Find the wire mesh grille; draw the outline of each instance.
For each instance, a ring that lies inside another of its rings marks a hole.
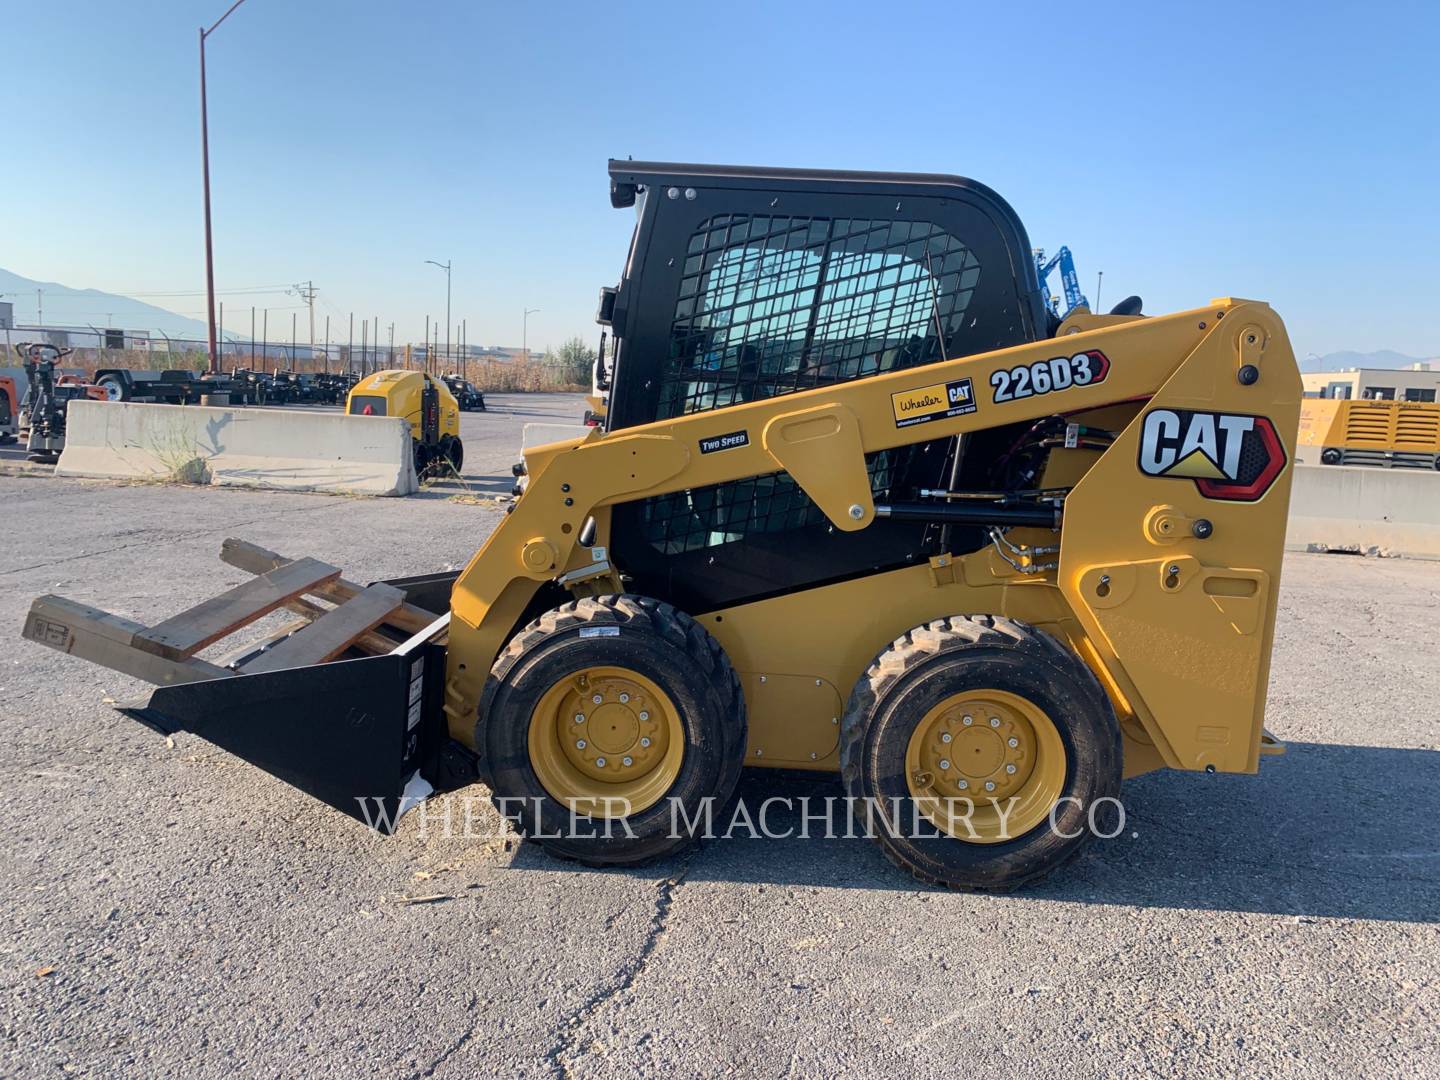
[[[747,534],[785,532],[824,521],[824,514],[787,474],[778,473],[660,496],[644,501],[642,519],[645,538],[654,548],[668,555],[709,548],[743,539]],[[867,469],[877,500],[883,498],[892,483],[898,459],[908,448],[867,454]]]
[[[657,417],[662,419],[773,396],[925,363],[942,357],[942,345],[961,325],[981,272],[978,260],[964,244],[932,223],[811,217],[720,215],[704,221],[689,239],[671,332],[670,355],[661,378]]]

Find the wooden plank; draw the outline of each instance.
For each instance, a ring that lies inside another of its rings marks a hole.
[[[46,595],[33,601],[22,634],[27,639],[157,685],[170,685],[231,676],[231,671],[192,657],[177,661],[135,648],[132,643],[136,634],[146,629],[141,624],[58,596]]]
[[[371,654],[377,655],[387,653],[393,650],[398,642],[372,630],[368,630],[355,639],[354,645]],[[314,621],[324,616],[330,610],[302,597],[296,597],[286,602],[284,608],[306,617],[307,621]]]
[[[307,627],[278,643],[244,666],[240,673],[250,674],[322,663],[344,652],[359,635],[377,625],[404,602],[404,592],[382,583],[369,587],[315,621]]]
[[[255,574],[262,574],[293,562],[284,556],[249,542],[233,538],[223,541],[220,559],[228,564]],[[434,621],[435,614],[407,602],[387,617],[386,622],[410,633],[417,633]],[[348,600],[363,591],[363,586],[340,577],[317,588],[316,592],[341,602]]]
[[[274,569],[135,635],[134,644],[138,647],[173,660],[184,659],[217,640],[281,607],[286,601],[339,576],[339,569],[308,557]]]
[[[232,670],[239,662],[263,649],[274,645],[291,635],[309,626],[312,621],[310,617],[293,620],[275,633],[259,642],[252,642],[229,651],[216,662],[221,666]]]

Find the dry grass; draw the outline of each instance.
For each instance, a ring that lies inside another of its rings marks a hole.
[[[483,392],[588,392],[590,386],[568,382],[563,370],[538,358],[509,362],[470,362],[465,368],[468,379]],[[83,369],[91,377],[98,368],[125,368],[142,371],[189,370],[199,373],[207,369],[207,357],[204,350],[165,352],[138,350],[108,350],[77,348],[65,361],[65,366]],[[297,360],[293,368],[273,357],[263,364],[260,357],[235,356],[227,353],[224,357],[223,370],[228,371],[237,366],[268,370],[278,368],[313,373],[327,370],[323,361]],[[332,362],[329,370],[340,370],[343,365]]]

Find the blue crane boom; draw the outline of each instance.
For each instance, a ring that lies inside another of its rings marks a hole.
[[[1082,304],[1089,311],[1089,302],[1080,289],[1073,258],[1068,246],[1062,245],[1053,257],[1046,261],[1043,249],[1036,249],[1034,253],[1040,284],[1046,307],[1062,317],[1066,317]],[[1063,313],[1058,309],[1058,297],[1053,297],[1048,286],[1048,276],[1059,265],[1065,304]]]

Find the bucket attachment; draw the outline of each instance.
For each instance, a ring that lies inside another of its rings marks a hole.
[[[26,638],[159,685],[144,704],[119,705],[118,710],[164,734],[191,732],[382,832],[391,833],[400,814],[438,788],[456,787],[474,778],[472,758],[449,740],[443,713],[449,574],[362,585],[345,580],[338,569],[313,559],[291,560],[242,541],[226,540],[221,559],[256,575],[252,580],[151,627],[53,595],[33,602],[23,633]],[[211,663],[195,654],[278,609],[301,617],[278,633],[224,661]]]

